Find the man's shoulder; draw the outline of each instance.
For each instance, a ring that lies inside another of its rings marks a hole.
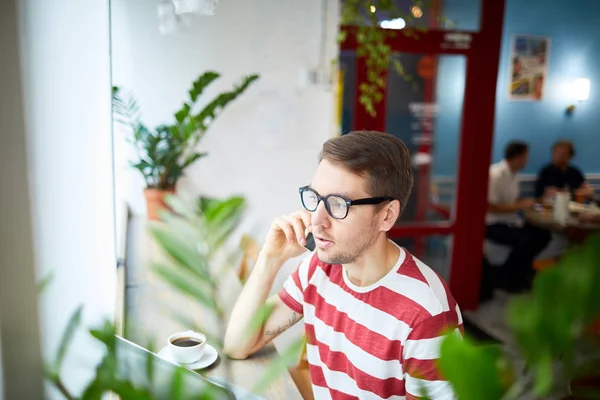
[[[500,179],[510,177],[510,172],[506,166],[506,165],[505,161],[501,161],[490,165],[489,171],[490,179]]]
[[[552,163],[548,163],[544,165],[543,165],[541,169],[539,170],[538,175],[544,175],[550,173],[551,173],[556,169]]]
[[[584,177],[584,175],[580,169],[574,165],[571,165],[571,163],[568,167],[569,172],[572,174],[582,177]]]
[[[450,309],[455,302],[444,280],[430,267],[407,251],[406,256],[402,264],[397,273],[386,286],[389,289],[399,296],[398,307],[399,312],[403,312],[407,304],[415,305],[415,310],[419,310],[419,314],[418,320],[441,313]]]
[[[502,162],[498,162],[490,165],[489,169],[489,173],[492,174],[497,174],[502,168]]]

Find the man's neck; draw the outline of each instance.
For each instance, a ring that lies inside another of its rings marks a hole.
[[[508,160],[505,160],[506,163],[509,169],[513,175],[516,175],[518,173],[518,169],[516,165],[512,162]]]
[[[561,164],[553,163],[554,167],[563,171],[566,171],[568,168],[568,164],[564,165],[566,164]]]
[[[375,283],[385,276],[395,265],[400,254],[399,248],[389,241],[386,235],[382,232],[373,245],[362,254],[355,262],[348,264],[344,264],[344,268],[351,283],[361,287],[368,286]]]

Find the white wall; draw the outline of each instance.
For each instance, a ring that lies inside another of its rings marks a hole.
[[[84,327],[89,328],[114,317],[116,267],[115,255],[110,88],[109,0],[20,0],[23,72],[25,88],[26,120],[33,229],[38,279],[53,272],[54,278],[41,299],[40,311],[43,355],[52,360],[67,320],[78,305],[84,304]],[[82,330],[66,360],[64,372],[67,386],[76,393],[86,384],[99,355],[98,343]]]
[[[29,195],[26,136],[22,88],[17,0],[0,1],[0,192],[0,345],[2,349],[0,356],[0,399],[43,399],[42,372],[38,326],[37,301],[34,275],[35,271]]]
[[[230,0],[219,2],[215,17],[196,17],[187,32],[162,36],[158,29],[156,2],[144,0],[113,0],[113,68],[114,84],[124,86],[135,94],[141,106],[144,121],[151,126],[172,120],[173,114],[186,98],[191,82],[205,70],[215,70],[223,75],[204,95],[207,101],[220,91],[228,89],[243,75],[257,73],[262,77],[246,93],[225,109],[200,144],[201,149],[209,152],[209,156],[201,160],[189,170],[187,177],[180,182],[179,190],[196,194],[223,196],[241,193],[247,197],[250,207],[245,229],[254,233],[257,239],[262,240],[272,219],[279,214],[295,210],[300,206],[297,187],[309,183],[323,142],[334,135],[336,130],[333,89],[299,85],[299,72],[316,67],[319,62],[322,34],[322,6],[326,5],[327,15],[324,63],[328,67],[337,54],[336,37],[339,18],[338,0]],[[129,200],[135,212],[144,212],[143,184],[136,172],[127,167],[127,151],[122,143],[117,143],[117,191]]]
[[[0,342],[0,400],[4,400],[4,380],[3,361],[2,354],[1,341]],[[0,327],[0,336],[1,334],[1,325]],[[0,320],[1,322],[1,318],[0,316]]]

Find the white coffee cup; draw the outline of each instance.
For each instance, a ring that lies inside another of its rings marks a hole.
[[[206,342],[206,337],[204,334],[189,330],[188,331],[175,333],[168,338],[168,345],[169,351],[175,361],[182,364],[190,364],[196,362],[201,358],[205,348]]]

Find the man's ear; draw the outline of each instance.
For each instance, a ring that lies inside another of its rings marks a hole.
[[[382,211],[384,212],[383,219],[381,223],[381,230],[386,232],[390,230],[396,223],[397,219],[399,218],[400,212],[400,202],[397,200],[392,200]]]

